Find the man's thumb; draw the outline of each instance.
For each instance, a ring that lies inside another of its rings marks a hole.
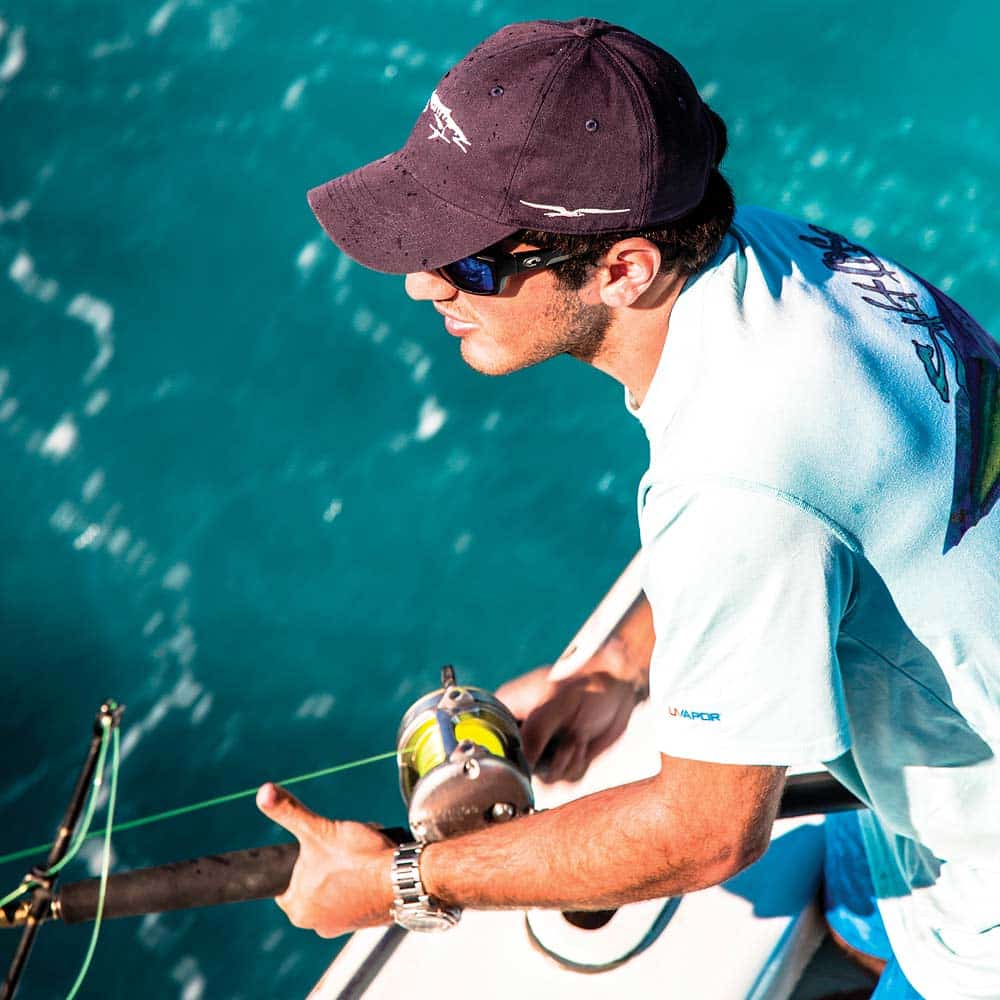
[[[256,804],[263,814],[286,829],[300,840],[310,835],[321,818],[306,807],[294,796],[283,788],[272,783],[266,783],[259,788],[256,797]]]

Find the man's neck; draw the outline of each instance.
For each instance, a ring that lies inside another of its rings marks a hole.
[[[628,391],[636,407],[642,405],[660,360],[668,333],[670,316],[674,305],[684,286],[688,276],[671,273],[662,276],[631,306],[616,311],[601,349],[590,362],[595,367],[620,382]]]

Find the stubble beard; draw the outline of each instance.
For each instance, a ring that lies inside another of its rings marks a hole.
[[[493,376],[509,374],[538,364],[564,353],[586,363],[591,363],[604,345],[611,322],[610,308],[604,304],[588,305],[580,301],[576,293],[568,291],[549,306],[540,317],[539,324],[551,330],[551,336],[529,343],[523,353],[517,356],[488,361],[470,356],[465,340],[462,344],[462,356],[468,365],[482,374]]]

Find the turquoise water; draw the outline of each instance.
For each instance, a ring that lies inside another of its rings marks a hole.
[[[611,381],[567,360],[495,381],[468,372],[434,314],[404,299],[400,280],[362,272],[325,241],[303,200],[306,188],[398,146],[443,69],[501,24],[534,16],[622,18],[620,4],[414,3],[339,6],[305,1],[18,2],[0,7],[0,209],[0,652],[6,710],[0,724],[0,854],[48,839],[64,808],[98,702],[109,694],[127,703],[119,812],[123,819],[392,748],[400,713],[453,661],[463,678],[486,685],[555,656],[637,545],[633,489],[644,467],[645,441]],[[832,3],[633,5],[626,23],[678,54],[732,130],[728,173],[741,199],[785,210],[849,233],[904,262],[953,294],[992,331],[1000,330],[1000,70],[994,49],[1000,15],[984,0],[953,5]],[[272,903],[258,903],[107,925],[84,996],[196,999],[304,996],[337,946],[290,928]],[[115,863],[123,869],[283,839],[245,802],[118,837]],[[390,763],[303,787],[305,801],[328,814],[396,822],[403,818]],[[28,999],[63,996],[86,946],[86,929],[55,926],[43,931],[23,992]],[[24,869],[0,865],[0,895]],[[66,875],[83,878],[97,859],[92,853]],[[0,942],[3,966],[17,935]]]

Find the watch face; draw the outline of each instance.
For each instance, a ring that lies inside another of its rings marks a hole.
[[[415,909],[411,910],[406,907],[398,907],[395,913],[395,919],[397,923],[409,931],[428,932],[442,931],[452,928],[458,923],[459,915],[456,911],[448,909]]]

